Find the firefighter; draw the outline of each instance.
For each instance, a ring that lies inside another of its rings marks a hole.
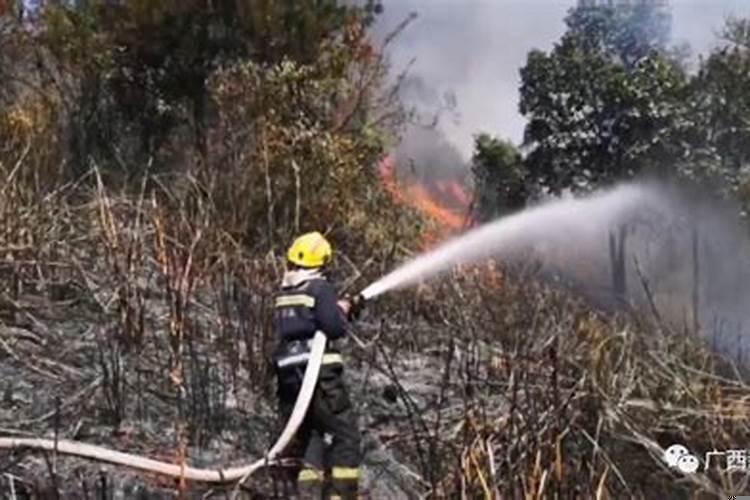
[[[343,360],[335,341],[345,336],[347,321],[353,319],[361,306],[358,300],[346,299],[339,300],[333,286],[326,278],[324,272],[332,257],[332,246],[319,232],[312,232],[301,236],[294,241],[287,253],[288,269],[284,276],[280,293],[276,296],[274,320],[280,340],[273,357],[277,375],[279,407],[284,423],[288,420],[300,389],[313,337],[318,330],[327,336],[327,345],[314,395],[304,421],[297,434],[291,455],[303,461],[295,480],[300,498],[310,498],[353,499],[357,497],[361,461],[360,438],[356,415],[343,379]]]

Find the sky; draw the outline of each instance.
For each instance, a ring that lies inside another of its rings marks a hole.
[[[412,11],[419,16],[390,46],[390,58],[395,72],[409,67],[409,75],[421,81],[418,91],[405,94],[406,104],[436,106],[447,92],[455,97],[455,113],[442,116],[439,125],[446,139],[466,158],[470,157],[475,134],[482,130],[520,144],[525,123],[518,110],[519,69],[524,65],[528,51],[534,49],[549,50],[565,29],[563,20],[568,10],[576,4],[576,0],[384,0],[385,11],[379,26],[381,32],[389,32]],[[750,17],[750,0],[671,0],[673,20],[672,27],[673,44],[690,44],[694,58],[700,53],[704,53],[717,43],[716,35],[729,15]]]

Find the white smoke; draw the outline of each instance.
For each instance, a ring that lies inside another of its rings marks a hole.
[[[662,318],[675,327],[690,329],[695,327],[721,350],[743,363],[748,361],[745,354],[750,346],[750,310],[750,243],[746,225],[735,216],[738,210],[692,191],[650,183],[630,183],[583,198],[566,198],[550,201],[477,228],[407,263],[366,288],[362,293],[368,299],[389,291],[422,282],[451,269],[457,264],[478,262],[492,257],[511,267],[532,265],[542,277],[554,277],[601,305],[622,305],[622,301],[642,307],[654,305]],[[611,257],[622,240],[624,245],[621,259]],[[618,284],[613,276],[615,269],[622,269],[623,280]]]
[[[470,158],[473,148],[473,137],[480,132],[486,132],[521,143],[525,122],[518,110],[520,69],[525,63],[528,52],[533,49],[550,50],[565,30],[564,19],[569,9],[577,4],[575,0],[384,0],[384,14],[378,25],[381,35],[389,32],[413,11],[419,16],[394,42],[390,52],[395,71],[409,67],[411,60],[410,74],[420,82],[421,92],[404,95],[406,103],[426,111],[437,106],[446,93],[455,95],[456,113],[444,117],[438,125],[439,129],[466,161]],[[717,36],[729,15],[750,17],[750,0],[671,0],[673,19],[672,25],[673,43],[681,45],[687,43],[692,48],[693,60],[719,43]]]

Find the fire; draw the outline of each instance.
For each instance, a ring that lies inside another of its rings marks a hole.
[[[430,245],[452,234],[458,233],[470,225],[469,213],[471,202],[471,196],[456,180],[439,180],[429,184],[423,184],[413,179],[401,184],[396,178],[396,164],[394,156],[390,155],[382,160],[379,166],[379,172],[386,188],[394,199],[398,202],[417,209],[437,225],[435,229],[425,234],[425,244]]]
[[[423,236],[423,244],[426,249],[435,246],[448,237],[461,232],[472,225],[471,213],[472,197],[457,180],[437,180],[428,185],[420,183],[414,179],[400,184],[396,177],[396,161],[392,154],[382,160],[379,166],[379,172],[384,185],[395,201],[415,208],[435,223],[435,227],[427,231]],[[493,259],[484,263],[470,264],[457,266],[459,274],[472,277],[489,290],[496,290],[502,286],[504,279],[503,271]]]

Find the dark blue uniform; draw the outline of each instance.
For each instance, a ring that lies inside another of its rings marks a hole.
[[[337,294],[332,285],[320,275],[284,287],[275,300],[275,320],[279,341],[274,358],[278,380],[278,396],[283,419],[288,420],[300,389],[313,337],[317,331],[322,331],[328,339],[327,347],[314,396],[304,422],[298,432],[292,455],[303,459],[304,464],[297,477],[301,495],[319,498],[325,481],[324,472],[329,469],[333,494],[342,498],[356,498],[361,458],[359,433],[356,416],[343,380],[343,360],[333,343],[345,335],[347,320],[337,303]]]

